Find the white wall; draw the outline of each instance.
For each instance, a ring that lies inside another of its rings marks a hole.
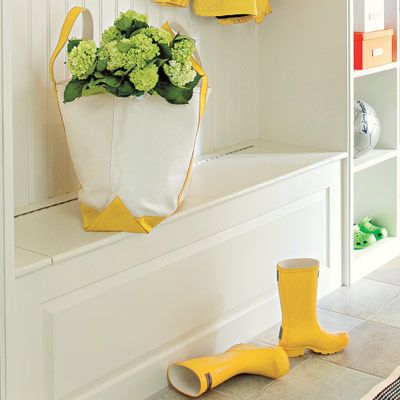
[[[259,113],[260,121],[260,134],[262,138],[294,145],[303,145],[340,151],[347,151],[348,109],[348,102],[347,23],[348,0],[332,1],[310,0],[295,1],[291,0],[274,1],[274,14],[262,30],[259,43],[260,49],[261,86],[259,91],[261,112]]]
[[[260,85],[258,61],[258,37],[273,16],[260,26],[249,24],[237,26],[219,26],[213,18],[199,18],[186,9],[159,8],[152,0],[13,0],[13,54],[14,74],[13,78],[15,207],[23,207],[74,190],[77,184],[69,157],[58,112],[49,83],[47,63],[51,51],[54,47],[66,12],[74,5],[82,5],[91,9],[94,15],[97,40],[101,29],[110,25],[118,12],[129,8],[148,13],[152,24],[157,25],[168,19],[173,19],[183,24],[197,40],[204,65],[210,77],[210,85],[213,89],[203,126],[200,151],[205,152],[258,137],[257,123],[258,117],[257,91]],[[56,75],[58,79],[65,79],[67,75],[63,54],[56,65]]]

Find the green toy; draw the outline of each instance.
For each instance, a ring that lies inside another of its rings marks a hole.
[[[375,239],[378,241],[383,239],[388,236],[388,232],[386,228],[380,227],[372,223],[372,219],[368,217],[365,217],[358,225],[363,233],[370,234],[374,235]]]
[[[377,241],[374,235],[370,233],[366,233],[362,231],[359,225],[355,224],[354,227],[354,249],[357,250],[361,250],[373,244]]]

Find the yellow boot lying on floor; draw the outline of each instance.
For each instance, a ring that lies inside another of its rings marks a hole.
[[[322,329],[319,325],[316,312],[317,300],[317,290],[319,270],[319,261],[312,259],[290,259],[278,262],[278,284],[282,315],[282,324],[279,337],[280,341],[279,344],[283,347],[290,357],[302,356],[306,348],[318,353],[325,354],[332,354],[340,351],[346,347],[349,341],[347,332],[330,333]]]
[[[260,375],[271,378],[277,378],[283,376],[288,372],[290,367],[288,357],[284,350],[280,347],[270,348],[262,348],[254,345],[240,344],[231,348],[222,354],[214,356],[193,359],[173,364],[168,369],[168,378],[172,386],[183,394],[193,397],[199,396],[208,390],[217,386],[236,375],[241,374],[251,374]]]

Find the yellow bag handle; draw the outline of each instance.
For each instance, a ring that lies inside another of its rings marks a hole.
[[[56,92],[56,85],[54,73],[54,65],[57,58],[60,53],[66,44],[69,38],[71,32],[79,16],[82,15],[83,17],[83,39],[93,39],[93,20],[91,12],[87,9],[82,7],[73,7],[69,12],[66,17],[62,27],[57,45],[50,58],[49,65],[49,69],[51,82],[54,89]]]

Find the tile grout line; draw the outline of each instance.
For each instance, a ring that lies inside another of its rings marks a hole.
[[[318,306],[317,308],[334,313],[345,316],[355,319],[357,319],[363,321],[367,321],[367,319],[363,318],[364,317],[354,316],[349,314],[343,313],[345,312],[335,311],[327,308],[321,307],[323,306]],[[367,317],[368,319],[369,317],[374,314],[372,314]]]
[[[373,323],[376,324],[384,326],[391,328],[393,328],[400,331],[400,327],[391,325],[381,322],[373,320],[365,320],[365,322]]]
[[[351,370],[362,373],[366,375],[367,375],[381,379],[387,379],[385,378],[387,377],[374,374],[358,369],[347,366],[345,366],[334,361],[332,361],[328,359],[319,359],[322,361],[329,362],[327,363],[333,364],[346,369]]]
[[[396,300],[400,300],[400,296],[399,296],[394,299],[380,308],[375,312],[369,315],[365,318],[360,317],[356,317],[352,315],[346,314],[342,312],[336,311],[332,311],[332,310],[320,307],[318,308],[322,308],[324,310],[335,313],[345,316],[360,320],[360,324],[348,330],[349,332],[353,330],[365,322],[375,323],[378,324],[398,329],[400,330],[400,327],[388,324],[370,319],[372,317]]]
[[[394,286],[400,286],[400,284],[394,283],[389,282],[377,279],[378,278],[365,277],[364,279],[370,280],[376,282],[387,284]]]

